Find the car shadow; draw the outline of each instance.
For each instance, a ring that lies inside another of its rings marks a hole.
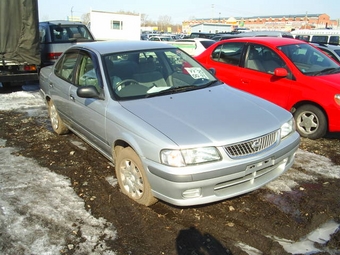
[[[329,133],[323,138],[332,139],[340,139],[340,132],[335,132],[331,133]]]
[[[180,231],[176,239],[176,246],[177,254],[180,255],[196,254],[199,255],[232,255],[231,251],[227,248],[222,245],[218,240],[211,235],[207,233],[202,234],[194,227],[190,227],[189,229],[185,229]]]
[[[2,86],[4,85],[0,84],[0,94],[9,94],[13,92],[24,91],[35,91],[39,90],[39,81],[32,81],[30,82],[18,83],[11,86]]]

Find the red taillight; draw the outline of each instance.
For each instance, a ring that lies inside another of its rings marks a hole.
[[[34,65],[26,65],[23,67],[24,71],[37,71],[37,67]]]
[[[47,55],[47,59],[51,60],[55,60],[59,58],[58,57],[63,53],[59,52],[55,52],[51,53],[48,53]]]

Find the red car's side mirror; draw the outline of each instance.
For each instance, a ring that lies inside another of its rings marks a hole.
[[[281,68],[276,68],[274,71],[274,75],[280,77],[286,77],[288,74],[287,70],[285,68],[279,67]]]

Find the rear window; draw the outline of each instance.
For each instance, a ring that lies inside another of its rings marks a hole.
[[[216,42],[214,41],[201,41],[201,44],[205,47],[203,48],[208,48],[209,47]]]
[[[328,36],[317,35],[313,35],[312,38],[311,42],[314,43],[322,43],[326,44],[328,40]]]
[[[333,44],[338,45],[340,44],[340,36],[330,36],[329,43],[329,44]]]
[[[94,41],[94,40],[88,29],[85,25],[64,25],[66,26],[60,25],[56,25],[54,26],[50,26],[50,30],[51,34],[52,42],[63,42],[78,41],[87,42]]]

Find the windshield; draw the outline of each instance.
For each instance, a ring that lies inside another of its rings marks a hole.
[[[159,49],[134,52],[118,53],[107,55],[104,58],[108,80],[113,92],[114,97],[118,99],[123,100],[142,98],[167,94],[180,93],[209,86],[216,82],[216,78],[209,72],[188,55],[179,49]]]
[[[325,54],[312,46],[308,44],[300,44],[299,43],[295,44],[287,45],[278,47],[278,49],[282,51],[295,65],[301,72],[307,75],[320,75],[327,74],[331,73],[335,71],[339,71],[339,66]]]

